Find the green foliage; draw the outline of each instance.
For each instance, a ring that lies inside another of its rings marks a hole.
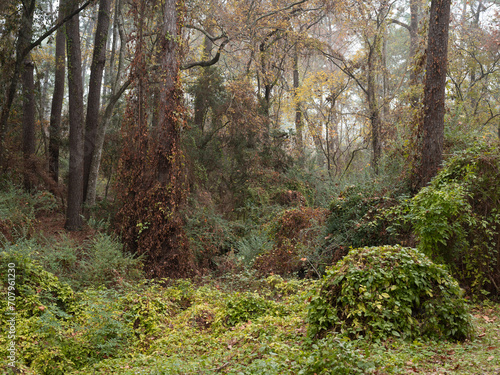
[[[351,250],[347,256],[335,266],[327,270],[318,293],[311,296],[308,319],[309,323],[309,335],[315,336],[332,329],[353,337],[362,337],[385,338],[391,336],[406,338],[426,337],[440,339],[462,340],[472,335],[472,329],[468,309],[459,285],[448,273],[443,266],[434,264],[426,256],[414,249],[397,246],[383,246]]]
[[[49,212],[55,210],[57,206],[57,202],[54,196],[50,193],[45,191],[32,194],[27,193],[23,190],[11,184],[8,184],[0,190],[0,234],[9,240],[16,238],[27,236],[32,234],[34,224],[36,223],[36,214],[39,212]]]
[[[318,340],[311,345],[311,354],[306,358],[303,370],[299,371],[298,375],[325,375],[329,374],[334,375],[338,375],[365,374],[375,372],[376,367],[374,363],[364,358],[357,349],[355,344],[350,340],[333,335],[329,335],[326,337]]]
[[[404,196],[395,198],[388,197],[362,187],[348,186],[330,203],[330,214],[327,221],[327,238],[321,256],[329,260],[335,262],[342,258],[347,252],[349,248],[354,248],[366,246],[393,245],[399,243],[411,245],[410,226],[403,221],[404,211]]]
[[[238,259],[240,259],[247,268],[252,267],[257,256],[263,253],[266,253],[270,251],[272,247],[272,242],[269,237],[267,232],[262,230],[253,230],[246,236],[238,240],[235,245],[237,252]]]
[[[314,257],[315,253],[321,242],[324,228],[323,225],[326,215],[326,210],[319,208],[315,209],[301,206],[302,207],[293,208],[282,211],[270,224],[268,231],[269,237],[273,242],[273,246],[268,250],[260,255],[255,261],[254,266],[260,272],[264,274],[274,273],[284,275],[289,275],[300,271],[304,271],[310,264],[313,268],[310,272],[318,272],[314,269],[314,265],[311,261]],[[304,263],[307,259],[310,263]]]
[[[235,232],[238,226],[236,223],[228,221],[221,215],[215,212],[213,206],[201,207],[193,201],[193,205],[185,212],[186,222],[184,229],[191,248],[193,251],[200,269],[215,269],[215,258],[230,251],[235,240]]]
[[[449,265],[454,275],[478,297],[482,292],[491,293],[494,298],[500,296],[500,187],[497,182],[500,171],[500,155],[498,147],[480,145],[455,155],[447,161],[444,167],[431,183],[423,189],[413,198],[408,218],[412,223],[419,240],[419,249],[436,259]]]
[[[250,293],[249,292],[242,294],[236,293],[230,297],[226,304],[226,313],[225,322],[230,326],[234,326],[242,322],[246,322],[261,316],[269,310],[272,311],[274,306],[272,302],[265,299],[255,293]]]
[[[75,290],[80,290],[86,287],[97,287],[101,286],[110,287],[121,286],[136,282],[143,277],[141,259],[124,252],[121,243],[113,236],[101,233],[97,233],[94,237],[82,244],[78,244],[73,240],[63,235],[56,240],[52,239],[20,239],[14,243],[6,242],[4,245],[7,252],[13,250],[21,252],[25,256],[36,260],[46,270],[58,276],[60,280],[66,282]]]

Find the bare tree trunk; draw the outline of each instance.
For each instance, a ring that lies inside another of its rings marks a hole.
[[[422,132],[423,142],[422,141],[421,160],[419,175],[419,187],[425,186],[437,173],[442,160],[444,137],[445,89],[447,66],[448,36],[449,28],[451,0],[432,0],[431,4],[428,41],[424,99],[424,116]]]
[[[55,68],[54,88],[52,101],[49,131],[49,172],[56,183],[58,183],[59,175],[59,149],[61,141],[61,129],[60,131],[62,109],[64,96],[65,62],[65,32],[61,27],[56,34]],[[64,18],[64,7],[60,5],[59,8],[59,19]]]
[[[69,142],[70,152],[69,169],[68,192],[66,219],[65,227],[69,230],[78,230],[82,225],[82,220],[81,216],[83,199],[83,167],[84,163],[83,152],[83,120],[84,116],[82,70],[80,43],[79,15],[75,15],[66,25],[67,41],[68,85],[69,93]],[[72,0],[66,0],[66,4],[70,5]]]
[[[92,63],[91,68],[87,106],[87,113],[85,127],[84,158],[84,167],[83,196],[86,197],[88,187],[90,170],[93,155],[95,147],[96,137],[99,120],[100,100],[103,74],[106,60],[106,48],[110,19],[111,0],[100,0]]]
[[[23,149],[24,171],[24,186],[25,190],[29,191],[32,189],[33,181],[35,146],[35,104],[34,69],[34,63],[30,60],[25,60],[22,76],[23,92]]]

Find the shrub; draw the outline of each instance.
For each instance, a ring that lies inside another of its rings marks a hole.
[[[330,204],[330,214],[327,221],[327,232],[326,243],[322,251],[322,257],[332,262],[336,262],[346,255],[349,248],[355,248],[367,246],[373,246],[403,244],[409,246],[413,245],[410,233],[412,228],[401,220],[405,196],[394,198],[375,193],[366,189],[353,186],[349,186],[343,191]]]
[[[481,292],[490,293],[496,297],[500,297],[500,186],[497,179],[500,174],[500,153],[498,147],[477,146],[454,156],[447,161],[444,167],[428,186],[424,188],[413,198],[409,218],[413,224],[419,240],[419,249],[438,261],[443,262],[450,266],[453,273],[463,285],[477,296]]]
[[[384,246],[354,249],[338,264],[328,269],[323,279],[319,293],[311,297],[308,315],[309,325],[309,334],[313,336],[320,335],[330,329],[354,337],[363,337],[382,338],[393,336],[411,339],[424,336],[429,338],[463,340],[471,335],[472,328],[466,302],[462,297],[463,293],[458,284],[448,273],[443,266],[434,264],[425,255],[414,249],[397,246]]]
[[[223,218],[220,214],[216,213],[212,204],[207,207],[202,207],[195,204],[185,213],[186,219],[185,232],[190,246],[194,253],[197,262],[200,269],[205,270],[213,270],[216,266],[214,258],[230,251],[235,240],[235,225]]]
[[[283,275],[289,275],[303,270],[306,266],[303,260],[314,255],[316,249],[320,243],[320,238],[323,231],[323,225],[326,215],[326,210],[319,208],[315,209],[307,207],[300,207],[292,209],[286,210],[271,223],[269,234],[274,243],[272,248],[255,259],[254,268],[265,274],[273,273]]]

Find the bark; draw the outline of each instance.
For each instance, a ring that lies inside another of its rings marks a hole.
[[[65,227],[69,230],[78,230],[82,224],[82,220],[81,216],[83,199],[83,166],[84,162],[83,153],[83,120],[84,116],[83,101],[82,65],[81,61],[80,38],[79,17],[77,14],[66,24],[67,44],[68,80],[69,100],[69,142],[70,152],[69,169],[68,192],[66,219]],[[66,0],[67,4],[71,4],[71,0]]]
[[[203,92],[198,91],[195,98],[194,103],[194,117],[193,121],[196,126],[201,129],[202,135],[204,131],[204,125],[205,119],[208,109],[207,97],[210,93],[208,87],[206,87],[207,91]],[[210,58],[213,45],[213,42],[205,35],[204,44],[204,54],[203,58]],[[206,69],[204,69],[199,79],[199,82],[203,83],[204,86],[208,84],[209,80],[208,74]]]
[[[100,100],[103,74],[106,60],[106,48],[110,19],[111,0],[100,0],[97,24],[95,38],[93,55],[91,67],[87,108],[87,113],[85,127],[84,158],[84,167],[83,196],[86,197],[88,187],[90,170],[95,147],[98,124],[99,120]]]
[[[23,91],[23,149],[24,171],[24,186],[25,190],[30,191],[33,186],[33,176],[35,148],[35,101],[34,70],[34,63],[30,60],[26,60],[24,65],[22,77]]]
[[[49,172],[56,183],[58,183],[59,177],[59,150],[61,142],[61,129],[60,131],[62,109],[64,97],[65,61],[65,33],[63,29],[58,29],[56,36],[55,69],[54,88],[51,109],[49,132]],[[62,18],[64,13],[62,5],[59,8],[59,18]]]
[[[415,63],[416,56],[418,49],[419,38],[418,34],[419,12],[420,4],[420,0],[410,0],[410,10],[411,16],[409,28],[410,38],[410,44],[409,55],[408,59],[411,64],[410,75],[410,83],[412,90],[410,97],[410,104],[412,108],[416,108],[418,104],[419,98],[416,87],[418,86],[416,70]]]
[[[419,187],[425,186],[437,173],[442,160],[444,137],[445,91],[447,64],[448,38],[451,0],[432,0],[431,4],[430,15],[428,41],[425,84],[424,95],[424,116],[422,130],[422,138],[421,161],[419,175],[420,179],[419,183]]]

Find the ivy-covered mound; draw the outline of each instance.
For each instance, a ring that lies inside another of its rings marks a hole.
[[[309,335],[320,336],[330,329],[352,337],[384,338],[394,336],[410,339],[420,337],[439,339],[463,340],[472,334],[471,319],[463,293],[458,284],[448,273],[444,267],[433,263],[425,255],[414,249],[397,246],[382,246],[354,249],[341,261],[327,270],[318,293],[311,299],[308,316],[309,324]]]

